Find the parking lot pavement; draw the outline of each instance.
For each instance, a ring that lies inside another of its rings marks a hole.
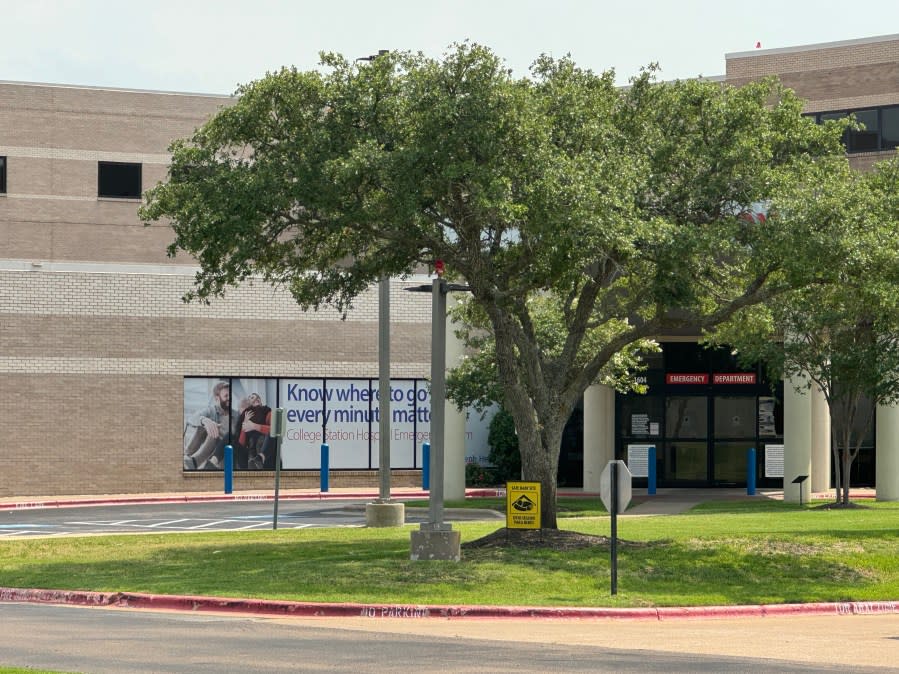
[[[0,511],[0,539],[120,533],[147,533],[268,530],[273,528],[273,504],[261,502],[239,502],[221,503],[196,502],[190,503],[111,504],[76,508],[49,508]],[[299,529],[321,527],[363,527],[366,522],[365,503],[338,501],[294,501],[282,503],[278,518],[278,529]],[[449,521],[502,520],[504,515],[491,510],[467,509],[447,509],[444,516]],[[427,521],[428,508],[406,508],[406,524],[415,524]]]
[[[114,533],[187,532],[260,530],[271,529],[273,518],[269,516],[248,516],[231,518],[196,518],[118,519],[79,519],[53,524],[38,524],[32,523],[5,525],[0,525],[0,538],[12,538],[57,536]],[[279,515],[278,522],[279,529],[297,529],[317,527],[360,527],[363,523],[314,523],[305,519]]]

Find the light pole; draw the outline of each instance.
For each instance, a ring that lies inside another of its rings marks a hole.
[[[420,530],[411,532],[411,560],[460,560],[460,532],[452,530],[452,526],[444,521],[444,460],[445,456],[444,437],[446,390],[446,297],[449,292],[463,292],[471,290],[465,285],[448,283],[438,275],[431,284],[406,289],[415,292],[430,292],[432,296],[431,393],[431,439],[429,515],[428,522],[420,524]]]
[[[385,274],[379,279],[378,344],[379,400],[379,497],[377,501],[366,506],[366,525],[374,527],[401,526],[405,523],[404,504],[391,502],[391,461],[390,428],[391,417],[390,392],[390,276]],[[361,57],[355,60],[372,62],[389,51],[380,49],[377,54]]]
[[[384,274],[379,281],[379,335],[378,339],[379,359],[379,502],[390,502],[391,478],[390,472],[391,466],[390,427],[391,415],[390,372],[390,277]]]

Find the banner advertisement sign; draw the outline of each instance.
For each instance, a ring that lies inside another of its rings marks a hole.
[[[282,464],[285,469],[318,469],[320,460],[320,444],[329,444],[331,469],[372,469],[378,466],[380,431],[379,387],[377,379],[283,379],[280,384],[282,405],[286,410],[286,431],[282,447],[283,457]],[[391,467],[396,468],[411,468],[415,466],[417,444],[430,441],[430,394],[423,380],[392,380],[391,385]]]
[[[331,469],[374,469],[378,468],[380,403],[378,380],[374,378],[341,379],[309,378],[286,379],[268,378],[188,377],[184,380],[184,407],[183,446],[185,471],[223,470],[224,446],[234,447],[234,470],[274,470],[275,441],[269,437],[272,409],[285,408],[285,428],[282,444],[282,468],[316,470],[320,468],[322,444],[329,444]],[[425,379],[391,380],[391,468],[409,468],[421,467],[421,444],[430,441],[430,393]]]
[[[277,380],[269,378],[186,378],[184,382],[184,417],[183,434],[184,470],[222,470],[224,463],[224,447],[229,444],[234,448],[234,470],[274,470],[274,441],[269,436],[272,409],[277,402]]]

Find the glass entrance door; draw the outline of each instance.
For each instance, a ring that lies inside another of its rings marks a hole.
[[[747,479],[747,465],[748,450],[756,445],[757,400],[755,396],[719,396],[710,399],[713,409],[713,436],[711,444],[711,469],[710,481],[719,484],[745,484]]]
[[[670,396],[666,398],[665,421],[665,437],[661,479],[666,482],[686,485],[729,484],[745,484],[747,477],[747,452],[756,442],[757,397],[753,396]]]
[[[671,396],[666,399],[665,429],[666,439],[663,460],[663,480],[688,484],[704,483],[708,481],[708,458],[709,454],[708,439],[708,398],[704,396]]]

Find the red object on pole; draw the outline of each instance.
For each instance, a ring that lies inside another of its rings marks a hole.
[[[443,260],[436,260],[434,264],[434,268],[435,274],[439,277],[443,277],[445,270],[445,266]]]

